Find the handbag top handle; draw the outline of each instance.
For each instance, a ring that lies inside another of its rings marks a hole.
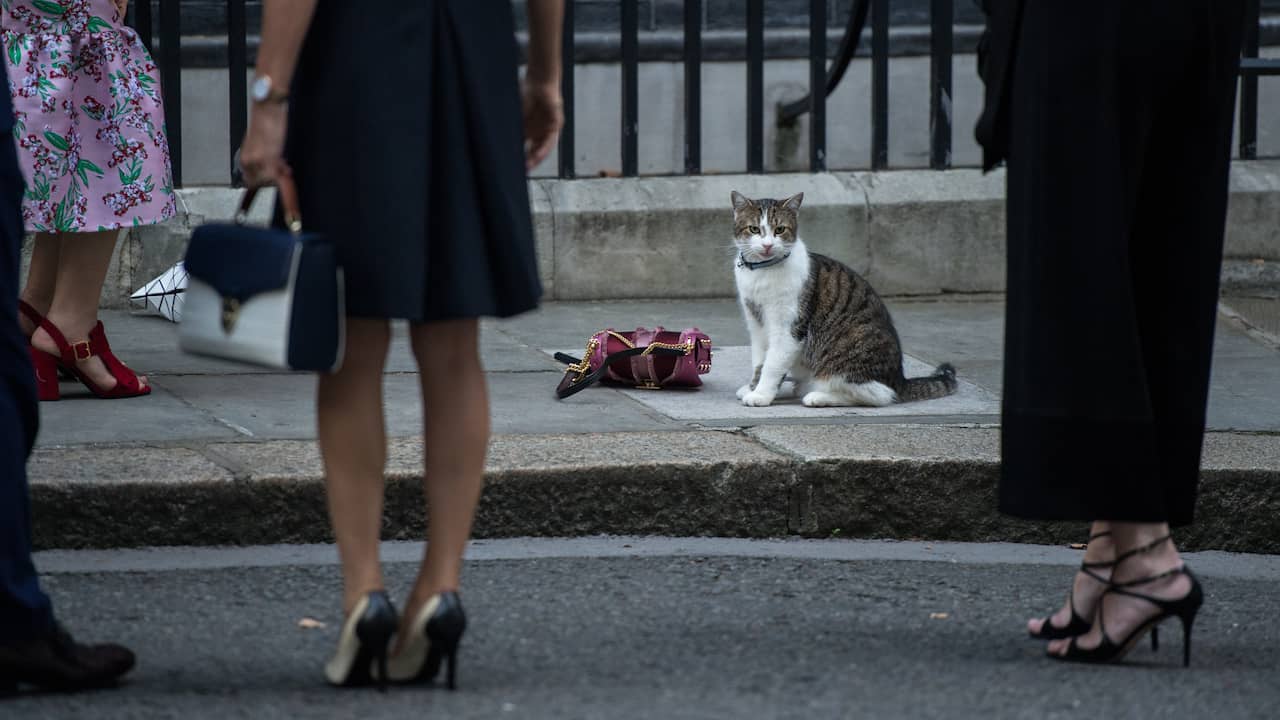
[[[302,224],[299,210],[296,187],[290,174],[282,174],[276,181],[277,189],[283,208],[285,222],[290,232],[296,235],[302,233]],[[247,218],[249,210],[258,191],[258,187],[248,187],[245,191],[234,219],[237,224],[244,224]]]

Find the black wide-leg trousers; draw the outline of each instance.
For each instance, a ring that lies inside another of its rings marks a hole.
[[[1242,0],[1036,0],[1023,6],[1009,93],[1007,313],[1002,423],[1003,471],[998,501],[1003,512],[1030,519],[1190,523],[1195,505],[1216,314],[1242,23]]]
[[[29,359],[28,340],[21,334],[17,319],[19,251],[23,235],[21,202],[24,186],[12,135],[12,110],[7,93],[0,96],[0,645],[17,644],[50,632],[54,622],[49,598],[41,590],[31,556],[31,529],[28,488],[25,464],[35,440],[39,419],[33,370]]]

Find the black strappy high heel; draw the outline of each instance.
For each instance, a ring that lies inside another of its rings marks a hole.
[[[1054,640],[1072,637],[1085,634],[1092,627],[1092,619],[1083,617],[1077,613],[1074,602],[1074,581],[1069,597],[1068,602],[1071,613],[1071,617],[1067,626],[1059,627],[1052,624],[1052,615],[1045,617],[1038,632],[1027,632],[1031,638],[1041,640]],[[1116,561],[1104,562],[1082,562],[1078,572],[1082,573],[1105,586],[1111,585],[1109,577],[1103,577],[1096,570],[1114,568]],[[1111,535],[1110,530],[1088,536],[1088,542]]]
[[[375,591],[367,594],[361,599],[343,625],[337,650],[325,667],[326,678],[332,686],[357,687],[376,683],[379,689],[385,692],[388,676],[387,670],[389,643],[398,626],[397,614],[385,591]]]
[[[1078,636],[1071,639],[1065,654],[1048,653],[1052,658],[1069,661],[1091,663],[1108,663],[1121,661],[1146,631],[1151,630],[1153,650],[1158,648],[1156,629],[1158,624],[1171,617],[1178,617],[1181,621],[1184,635],[1183,666],[1189,667],[1191,648],[1191,633],[1195,618],[1203,602],[1203,588],[1197,579],[1184,564],[1176,568],[1141,579],[1120,583],[1111,582],[1099,601],[1097,619],[1103,639],[1097,647],[1090,649],[1081,649],[1076,643]],[[1143,600],[1157,607],[1159,614],[1142,623],[1120,642],[1115,642],[1107,635],[1103,609],[1103,600],[1109,592]],[[1174,600],[1167,600],[1136,592],[1130,588],[1177,575],[1187,575],[1192,587],[1184,597]],[[1142,547],[1117,556],[1116,565],[1128,558],[1150,550],[1171,539],[1169,534]]]

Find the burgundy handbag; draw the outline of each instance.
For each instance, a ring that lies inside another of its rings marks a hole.
[[[599,380],[646,389],[659,389],[665,387],[699,387],[702,383],[700,376],[711,371],[712,343],[707,335],[696,328],[689,328],[679,332],[665,330],[660,326],[653,329],[639,328],[629,332],[619,332],[609,329],[597,332],[589,339],[584,356],[580,359],[561,353],[555,353],[556,359],[569,365],[556,390],[557,397],[562,399],[579,392]]]

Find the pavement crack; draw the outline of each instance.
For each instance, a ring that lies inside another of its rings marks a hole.
[[[550,227],[549,250],[551,265],[551,290],[546,299],[555,299],[555,290],[557,273],[555,248],[558,231],[558,221],[556,207],[548,183],[540,180],[534,180],[530,183],[541,192],[546,200],[547,213],[550,217]]]
[[[864,242],[864,255],[866,259],[866,266],[860,272],[865,276],[869,276],[874,265],[874,245],[872,239],[872,232],[874,211],[870,194],[870,189],[858,174],[854,173],[837,175],[840,180],[850,192],[860,193],[862,197],[865,216],[861,234]]]
[[[166,387],[162,379],[158,380],[153,378],[150,384],[165,390],[175,400],[189,410],[193,411],[207,419],[232,431],[238,436],[256,438],[255,434],[243,427],[218,416],[212,412],[196,405],[188,400],[171,387]]]
[[[1274,335],[1253,323],[1245,316],[1221,300],[1218,305],[1219,313],[1230,321],[1241,331],[1270,349],[1280,351],[1280,336]]]
[[[872,235],[874,226],[873,219],[874,212],[869,189],[864,184],[859,181],[858,184],[864,195],[864,206],[866,210],[866,219],[864,225],[865,250],[867,261],[865,275],[870,276],[875,265],[874,244]]]
[[[241,461],[211,445],[204,445],[197,447],[188,447],[192,451],[197,453],[210,462],[222,468],[232,475],[233,482],[246,482],[252,480],[252,470]]]

